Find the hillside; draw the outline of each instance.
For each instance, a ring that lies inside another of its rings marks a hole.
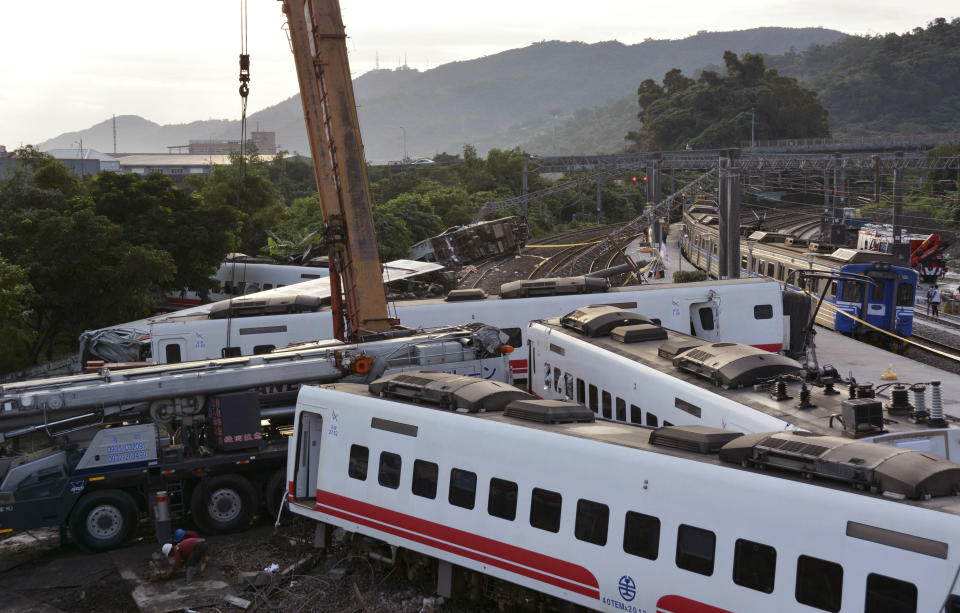
[[[675,66],[690,74],[705,65],[717,63],[725,50],[778,54],[805,49],[812,44],[828,45],[847,36],[836,31],[819,28],[762,28],[731,32],[705,32],[680,40],[648,40],[632,46],[613,41],[590,44],[575,42],[546,41],[473,60],[446,64],[425,72],[407,69],[370,71],[354,80],[367,158],[377,163],[402,157],[401,125],[406,131],[406,149],[413,158],[443,151],[459,152],[465,143],[474,144],[481,152],[493,147],[509,147],[549,137],[549,148],[541,153],[551,153],[553,126],[565,118],[580,122],[575,113],[582,109],[593,109],[631,97],[642,79],[658,78]],[[190,138],[236,138],[240,130],[237,121],[200,121],[187,124],[161,126],[135,116],[118,116],[118,149],[124,151],[164,151],[169,146],[186,144]],[[287,150],[305,152],[307,148],[298,94],[248,117],[248,123],[277,133],[278,143]],[[112,126],[109,120],[88,129],[58,136],[39,145],[41,149],[70,145],[82,137],[85,145],[108,152],[113,150]],[[622,135],[614,149],[622,148]]]
[[[789,53],[768,59],[768,65],[796,78],[806,87],[816,90],[829,111],[832,132],[839,135],[957,132],[960,128],[960,17],[950,21],[940,19],[901,35],[895,34],[849,37],[828,46],[814,45],[804,53]]]

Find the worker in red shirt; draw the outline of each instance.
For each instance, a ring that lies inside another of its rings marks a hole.
[[[207,559],[207,543],[205,539],[197,537],[188,537],[176,543],[165,543],[161,549],[165,557],[173,553],[174,557],[171,567],[167,574],[167,578],[171,578],[182,563],[186,568],[186,582],[190,584],[198,566],[201,573],[205,570]]]

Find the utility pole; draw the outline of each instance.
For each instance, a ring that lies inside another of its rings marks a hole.
[[[755,137],[754,139],[755,133],[754,128],[755,120],[754,122],[755,116],[755,109],[751,108],[751,149],[755,148]]]
[[[902,244],[902,228],[903,182],[903,151],[898,151],[894,153],[893,170],[893,211],[892,228],[893,236],[892,253],[900,259],[902,265],[909,266],[909,245]]]
[[[522,216],[525,223],[528,218],[528,154],[524,153],[522,155],[522,169],[521,186],[522,190],[521,194]]]
[[[730,149],[722,152],[718,163],[720,183],[719,187],[718,270],[718,278],[723,279],[734,279],[739,278],[740,208],[740,174],[737,165],[740,150]]]
[[[880,192],[881,170],[880,157],[877,155],[872,156],[874,172],[874,188],[873,203],[879,203],[880,199]]]

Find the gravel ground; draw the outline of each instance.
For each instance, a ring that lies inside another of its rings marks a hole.
[[[205,576],[212,575],[211,567],[233,585],[231,592],[246,600],[258,600],[258,611],[338,613],[376,611],[380,613],[494,613],[499,608],[491,601],[447,600],[435,594],[435,582],[423,572],[410,578],[402,565],[395,568],[369,558],[370,540],[337,532],[332,547],[322,556],[312,546],[315,523],[298,516],[276,530],[264,519],[244,533],[209,537],[210,561]],[[0,611],[33,611],[43,613],[101,611],[135,612],[139,610],[130,592],[135,587],[120,576],[110,553],[86,554],[70,546],[62,550],[54,543],[43,543],[23,536],[17,541],[0,540]],[[151,537],[137,539],[119,551],[143,563],[132,570],[145,582],[150,556],[158,547]],[[225,601],[210,606],[208,593],[204,606],[189,606],[191,610],[207,613],[238,610]],[[259,573],[274,563],[282,570],[305,560],[301,566],[284,577]],[[182,572],[170,580],[170,588],[188,592]],[[144,524],[140,534],[149,534],[149,527]],[[56,530],[44,535],[55,538]]]

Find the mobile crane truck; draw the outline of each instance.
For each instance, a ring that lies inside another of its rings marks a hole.
[[[101,551],[116,547],[133,535],[143,513],[158,521],[158,538],[163,539],[171,521],[189,515],[208,534],[246,528],[262,501],[273,515],[282,503],[287,445],[299,384],[370,380],[384,373],[427,368],[509,382],[507,334],[479,323],[421,333],[397,331],[379,335],[391,337],[357,344],[328,341],[262,355],[169,365],[24,382],[0,386],[0,533],[56,526],[86,550]]]

